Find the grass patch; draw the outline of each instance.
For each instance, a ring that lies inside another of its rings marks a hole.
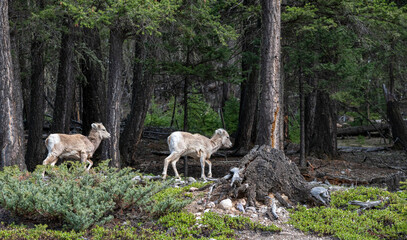
[[[316,233],[319,235],[331,235],[340,239],[407,239],[407,213],[406,208],[407,202],[405,192],[391,193],[382,189],[366,187],[359,187],[354,189],[350,189],[346,191],[339,191],[332,194],[331,207],[320,207],[308,209],[300,205],[291,215],[290,223],[303,232]],[[350,200],[369,201],[384,200],[382,204],[373,209],[363,210],[359,210],[359,206],[348,205]]]

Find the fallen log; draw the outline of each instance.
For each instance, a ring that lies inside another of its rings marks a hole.
[[[390,129],[389,124],[383,124],[379,123],[381,124],[376,124],[365,126],[359,126],[343,128],[338,128],[337,131],[337,135],[338,137],[355,136],[363,135],[364,136],[371,136],[373,132],[379,132],[386,133],[381,135],[386,135],[389,131]]]

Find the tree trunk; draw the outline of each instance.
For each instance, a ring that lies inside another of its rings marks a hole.
[[[83,30],[84,34],[84,41],[97,59],[97,60],[92,59],[89,55],[85,55],[85,60],[82,65],[82,72],[86,79],[86,83],[83,84],[83,99],[82,130],[83,134],[87,134],[91,129],[91,124],[95,122],[105,122],[105,115],[106,111],[104,102],[106,98],[106,91],[104,78],[101,64],[102,59],[101,42],[98,30],[96,29],[85,29]]]
[[[120,131],[120,123],[121,119],[120,112],[121,99],[123,90],[122,87],[122,76],[123,54],[123,45],[125,37],[125,33],[119,28],[112,28],[110,31],[109,45],[110,43],[109,58],[109,66],[108,85],[106,109],[106,126],[107,130],[111,135],[110,141],[104,141],[102,152],[102,159],[111,159],[110,166],[120,168],[120,151],[119,147]]]
[[[336,109],[335,105],[330,98],[328,93],[318,90],[314,90],[306,97],[305,116],[305,127],[306,125],[305,134],[306,139],[305,150],[307,156],[311,152],[315,154],[319,157],[325,157],[332,158],[337,156],[337,142],[336,137],[337,133],[336,124]]]
[[[282,194],[286,195],[292,203],[301,203],[308,202],[310,197],[310,191],[311,187],[306,181],[300,173],[296,165],[293,163],[285,156],[283,151],[277,149],[273,149],[270,145],[266,145],[262,146],[255,146],[246,156],[241,159],[239,167],[243,176],[242,185],[246,183],[249,185],[248,196],[248,201],[249,205],[256,205],[254,200],[265,201],[265,198],[270,192]]]
[[[53,122],[51,128],[51,132],[56,133],[70,133],[70,123],[73,106],[74,105],[73,101],[75,85],[74,70],[74,29],[71,22],[67,18],[66,23],[69,32],[63,32],[61,38],[61,44],[59,60],[58,78],[57,81],[55,102],[54,107]]]
[[[24,162],[24,134],[22,114],[22,95],[21,84],[14,79],[11,51],[9,26],[8,15],[8,1],[0,1],[0,107],[0,158],[0,169],[2,170],[5,166],[18,165],[21,170],[26,169],[26,166]]]
[[[304,86],[302,72],[300,69],[299,78],[299,89],[300,107],[299,105],[300,111],[300,165],[302,168],[306,167],[305,152],[306,154],[305,147],[305,110],[304,112],[305,105]]]
[[[134,166],[136,148],[141,138],[145,119],[151,102],[152,94],[153,96],[154,85],[152,79],[152,75],[145,64],[147,51],[144,46],[147,40],[146,35],[140,35],[136,41],[135,52],[136,54],[135,59],[134,72],[133,74],[132,99],[131,111],[127,120],[123,134],[120,139],[120,151],[122,154],[122,164],[128,166]]]
[[[391,92],[387,92],[387,88],[383,85],[383,87],[387,103],[387,116],[389,120],[389,123],[391,127],[393,141],[394,143],[393,148],[398,149],[402,149],[407,151],[407,126],[402,117],[400,111],[399,105],[394,96]]]
[[[42,162],[44,147],[44,142],[42,138],[44,115],[44,48],[44,44],[38,37],[37,33],[35,33],[31,45],[31,93],[30,106],[31,106],[28,118],[28,137],[26,157],[26,164],[29,171],[35,170],[35,167]]]
[[[258,132],[256,142],[259,145],[269,145],[273,148],[280,149],[284,148],[280,138],[281,134],[281,115],[283,111],[281,104],[282,91],[281,87],[280,70],[280,65],[281,47],[280,43],[281,21],[280,15],[281,7],[281,2],[277,0],[268,1],[262,0],[262,34],[263,32],[261,51],[261,70],[260,74],[262,86],[261,100],[259,108],[260,112],[258,126]]]
[[[255,128],[255,121],[256,107],[259,95],[259,78],[258,59],[257,57],[259,53],[258,48],[260,47],[255,43],[256,35],[256,26],[250,26],[244,33],[242,47],[243,54],[242,61],[243,82],[241,84],[241,93],[238,126],[234,146],[237,152],[241,151],[245,152],[249,150],[251,143],[253,128]],[[252,0],[245,0],[244,3],[247,6],[253,6],[256,2]],[[247,26],[251,23],[246,23],[243,25]]]

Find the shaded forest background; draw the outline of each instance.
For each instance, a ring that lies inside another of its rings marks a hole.
[[[46,157],[43,139],[47,133],[88,133],[92,122],[102,122],[113,137],[104,143],[99,154],[102,159],[112,158],[112,167],[132,166],[144,126],[159,126],[211,135],[216,128],[223,127],[235,138],[234,149],[236,153],[249,150],[256,142],[259,127],[258,120],[265,113],[259,110],[261,90],[263,86],[260,82],[261,57],[262,25],[262,8],[259,0],[208,0],[204,1],[184,0],[138,0],[116,1],[33,0],[29,1],[15,0],[9,2],[8,13],[12,59],[12,83],[22,94],[14,93],[15,119],[22,119],[28,138],[23,142],[21,132],[16,136],[9,136],[2,129],[1,136],[2,155],[0,167],[17,164],[32,171]],[[282,139],[302,144],[302,157],[313,154],[331,158],[337,156],[337,122],[346,118],[356,119],[350,125],[373,125],[377,122],[391,125],[392,132],[380,136],[391,139],[395,148],[407,150],[407,130],[403,118],[407,118],[407,1],[363,0],[337,0],[295,1],[281,1],[281,84],[284,90],[280,96],[283,108],[281,117]],[[21,139],[13,155],[6,155],[6,138]],[[8,89],[8,85],[2,84],[0,90]]]

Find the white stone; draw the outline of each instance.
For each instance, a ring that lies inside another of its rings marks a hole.
[[[189,190],[190,192],[194,192],[198,190],[199,189],[195,187],[191,187]]]
[[[215,207],[215,203],[213,202],[209,202],[207,205],[207,207],[211,208]]]
[[[225,210],[228,210],[232,208],[233,206],[232,201],[229,199],[225,199],[223,200],[219,203],[220,207],[221,208]]]
[[[192,183],[196,182],[196,179],[192,177],[188,177],[187,181],[190,183]]]
[[[255,207],[250,206],[252,207],[247,207],[246,210],[246,212],[251,212],[256,213],[257,212]]]

